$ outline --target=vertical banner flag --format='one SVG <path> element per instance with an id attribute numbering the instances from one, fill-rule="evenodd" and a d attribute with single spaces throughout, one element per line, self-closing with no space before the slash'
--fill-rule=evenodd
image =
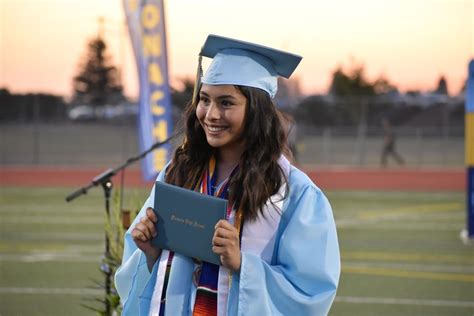
<path id="1" fill-rule="evenodd" d="M 468 76 L 465 93 L 465 151 L 467 170 L 467 229 L 469 238 L 474 238 L 474 59 L 470 61 L 468 68 Z"/>
<path id="2" fill-rule="evenodd" d="M 154 143 L 164 141 L 170 136 L 172 131 L 170 90 L 168 78 L 168 72 L 165 21 L 163 0 L 123 0 L 125 13 L 127 20 L 129 32 L 136 60 L 140 87 L 139 98 L 139 104 L 138 127 L 140 150 L 144 151 L 150 148 Z M 145 180 L 152 180 L 164 166 L 170 155 L 170 145 L 167 144 L 151 152 L 142 162 L 142 173 Z"/>

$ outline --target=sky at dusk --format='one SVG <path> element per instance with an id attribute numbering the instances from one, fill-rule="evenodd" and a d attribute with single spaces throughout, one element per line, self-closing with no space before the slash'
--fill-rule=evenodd
<path id="1" fill-rule="evenodd" d="M 238 38 L 289 51 L 302 55 L 303 59 L 294 76 L 299 78 L 302 91 L 307 94 L 328 92 L 332 72 L 339 67 L 347 68 L 352 64 L 364 64 L 368 80 L 375 80 L 382 75 L 403 91 L 415 89 L 426 91 L 434 89 L 441 74 L 447 78 L 450 94 L 457 94 L 466 78 L 468 61 L 474 57 L 474 0 L 347 0 L 319 1 L 241 0 L 237 2 L 210 0 L 165 1 L 170 78 L 175 86 L 182 77 L 194 78 L 199 49 L 209 33 Z M 72 92 L 72 78 L 77 73 L 81 58 L 85 55 L 87 42 L 97 35 L 100 15 L 105 19 L 105 37 L 113 63 L 121 68 L 126 95 L 134 97 L 139 93 L 134 59 L 129 40 L 121 0 L 0 0 L 0 87 L 5 87 L 14 92 L 44 92 L 70 96 Z"/>

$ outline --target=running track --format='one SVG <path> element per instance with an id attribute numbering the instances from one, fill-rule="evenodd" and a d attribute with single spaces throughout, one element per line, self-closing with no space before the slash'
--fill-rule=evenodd
<path id="1" fill-rule="evenodd" d="M 464 191 L 466 187 L 466 172 L 463 168 L 451 169 L 412 169 L 406 168 L 400 169 L 332 168 L 328 169 L 312 168 L 303 166 L 302 168 L 320 188 L 334 190 L 392 190 L 415 191 Z M 81 187 L 89 184 L 93 178 L 106 169 L 86 168 L 30 166 L 2 166 L 0 170 L 0 186 L 58 186 Z M 151 187 L 151 182 L 144 182 L 141 178 L 140 170 L 135 168 L 126 171 L 125 178 L 125 185 L 134 187 L 139 186 L 146 186 Z M 120 174 L 113 179 L 116 185 L 120 183 Z"/>

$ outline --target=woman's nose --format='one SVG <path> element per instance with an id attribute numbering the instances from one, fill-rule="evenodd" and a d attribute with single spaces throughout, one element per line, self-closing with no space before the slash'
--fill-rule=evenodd
<path id="1" fill-rule="evenodd" d="M 220 112 L 218 107 L 213 101 L 208 108 L 206 115 L 208 119 L 219 119 L 220 117 Z"/>

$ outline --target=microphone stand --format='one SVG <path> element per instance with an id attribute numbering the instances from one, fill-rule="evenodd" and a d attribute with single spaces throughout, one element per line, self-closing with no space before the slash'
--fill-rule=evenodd
<path id="1" fill-rule="evenodd" d="M 149 153 L 155 149 L 168 143 L 178 135 L 174 134 L 164 141 L 153 144 L 150 148 L 136 156 L 130 158 L 124 163 L 115 168 L 110 168 L 106 170 L 92 179 L 91 183 L 69 194 L 65 199 L 68 203 L 80 196 L 86 194 L 92 188 L 99 185 L 103 188 L 105 200 L 105 207 L 107 218 L 110 218 L 110 199 L 112 188 L 113 188 L 112 177 L 133 163 L 142 159 Z M 101 265 L 101 269 L 105 274 L 105 291 L 107 296 L 111 293 L 111 271 L 108 262 L 106 261 Z M 110 242 L 107 233 L 105 235 L 105 259 L 110 259 Z M 108 298 L 105 298 L 105 315 L 111 315 L 111 307 Z"/>

